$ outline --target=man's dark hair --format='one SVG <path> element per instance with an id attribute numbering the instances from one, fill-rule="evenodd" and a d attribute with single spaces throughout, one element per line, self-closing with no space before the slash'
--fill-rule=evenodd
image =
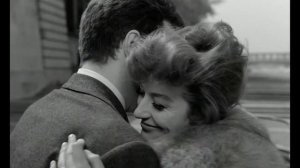
<path id="1" fill-rule="evenodd" d="M 108 57 L 114 57 L 114 53 L 117 48 L 130 30 L 135 30 L 139 31 L 141 35 L 146 35 L 163 25 L 163 21 L 168 21 L 173 27 L 183 27 L 184 25 L 182 20 L 172 3 L 167 0 L 91 0 L 84 12 L 81 19 L 79 37 L 79 50 L 81 63 L 87 60 L 92 60 L 104 63 L 107 61 Z"/>

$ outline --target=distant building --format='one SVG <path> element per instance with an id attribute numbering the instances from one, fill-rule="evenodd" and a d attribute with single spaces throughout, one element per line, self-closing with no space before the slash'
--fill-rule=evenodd
<path id="1" fill-rule="evenodd" d="M 31 97 L 36 95 L 45 88 L 50 87 L 64 83 L 68 79 L 71 74 L 77 70 L 79 60 L 77 51 L 78 29 L 81 15 L 90 0 L 10 0 L 10 99 L 12 100 Z M 249 58 L 250 63 L 261 62 L 281 62 L 289 64 L 289 53 L 250 53 Z"/>
<path id="2" fill-rule="evenodd" d="M 60 83 L 64 83 L 76 69 L 78 64 L 77 50 L 78 28 L 80 17 L 89 0 L 18 0 L 11 0 L 10 3 L 10 100 L 29 97 L 33 96 L 42 89 L 46 87 L 50 84 Z"/>

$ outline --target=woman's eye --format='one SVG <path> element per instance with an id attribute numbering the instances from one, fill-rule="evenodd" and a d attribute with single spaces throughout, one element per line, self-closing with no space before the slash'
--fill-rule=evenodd
<path id="1" fill-rule="evenodd" d="M 166 107 L 160 104 L 154 103 L 152 103 L 153 107 L 159 111 L 161 111 L 165 109 Z"/>

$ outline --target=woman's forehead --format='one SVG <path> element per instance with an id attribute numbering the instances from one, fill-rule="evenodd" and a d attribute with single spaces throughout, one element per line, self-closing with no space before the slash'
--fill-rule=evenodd
<path id="1" fill-rule="evenodd" d="M 145 91 L 145 92 L 157 94 L 165 95 L 171 98 L 175 98 L 184 95 L 182 94 L 186 91 L 184 86 L 174 86 L 165 82 L 161 81 L 157 81 L 151 80 L 153 81 L 148 81 L 141 84 L 141 86 Z"/>

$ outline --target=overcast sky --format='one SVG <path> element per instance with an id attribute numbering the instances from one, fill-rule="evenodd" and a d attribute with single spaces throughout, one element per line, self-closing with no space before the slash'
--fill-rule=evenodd
<path id="1" fill-rule="evenodd" d="M 223 0 L 223 2 L 219 4 L 213 5 L 215 11 L 215 15 L 207 19 L 213 21 L 222 20 L 230 24 L 233 28 L 236 35 L 240 40 L 244 44 L 248 46 L 250 52 L 290 52 L 290 0 Z"/>

